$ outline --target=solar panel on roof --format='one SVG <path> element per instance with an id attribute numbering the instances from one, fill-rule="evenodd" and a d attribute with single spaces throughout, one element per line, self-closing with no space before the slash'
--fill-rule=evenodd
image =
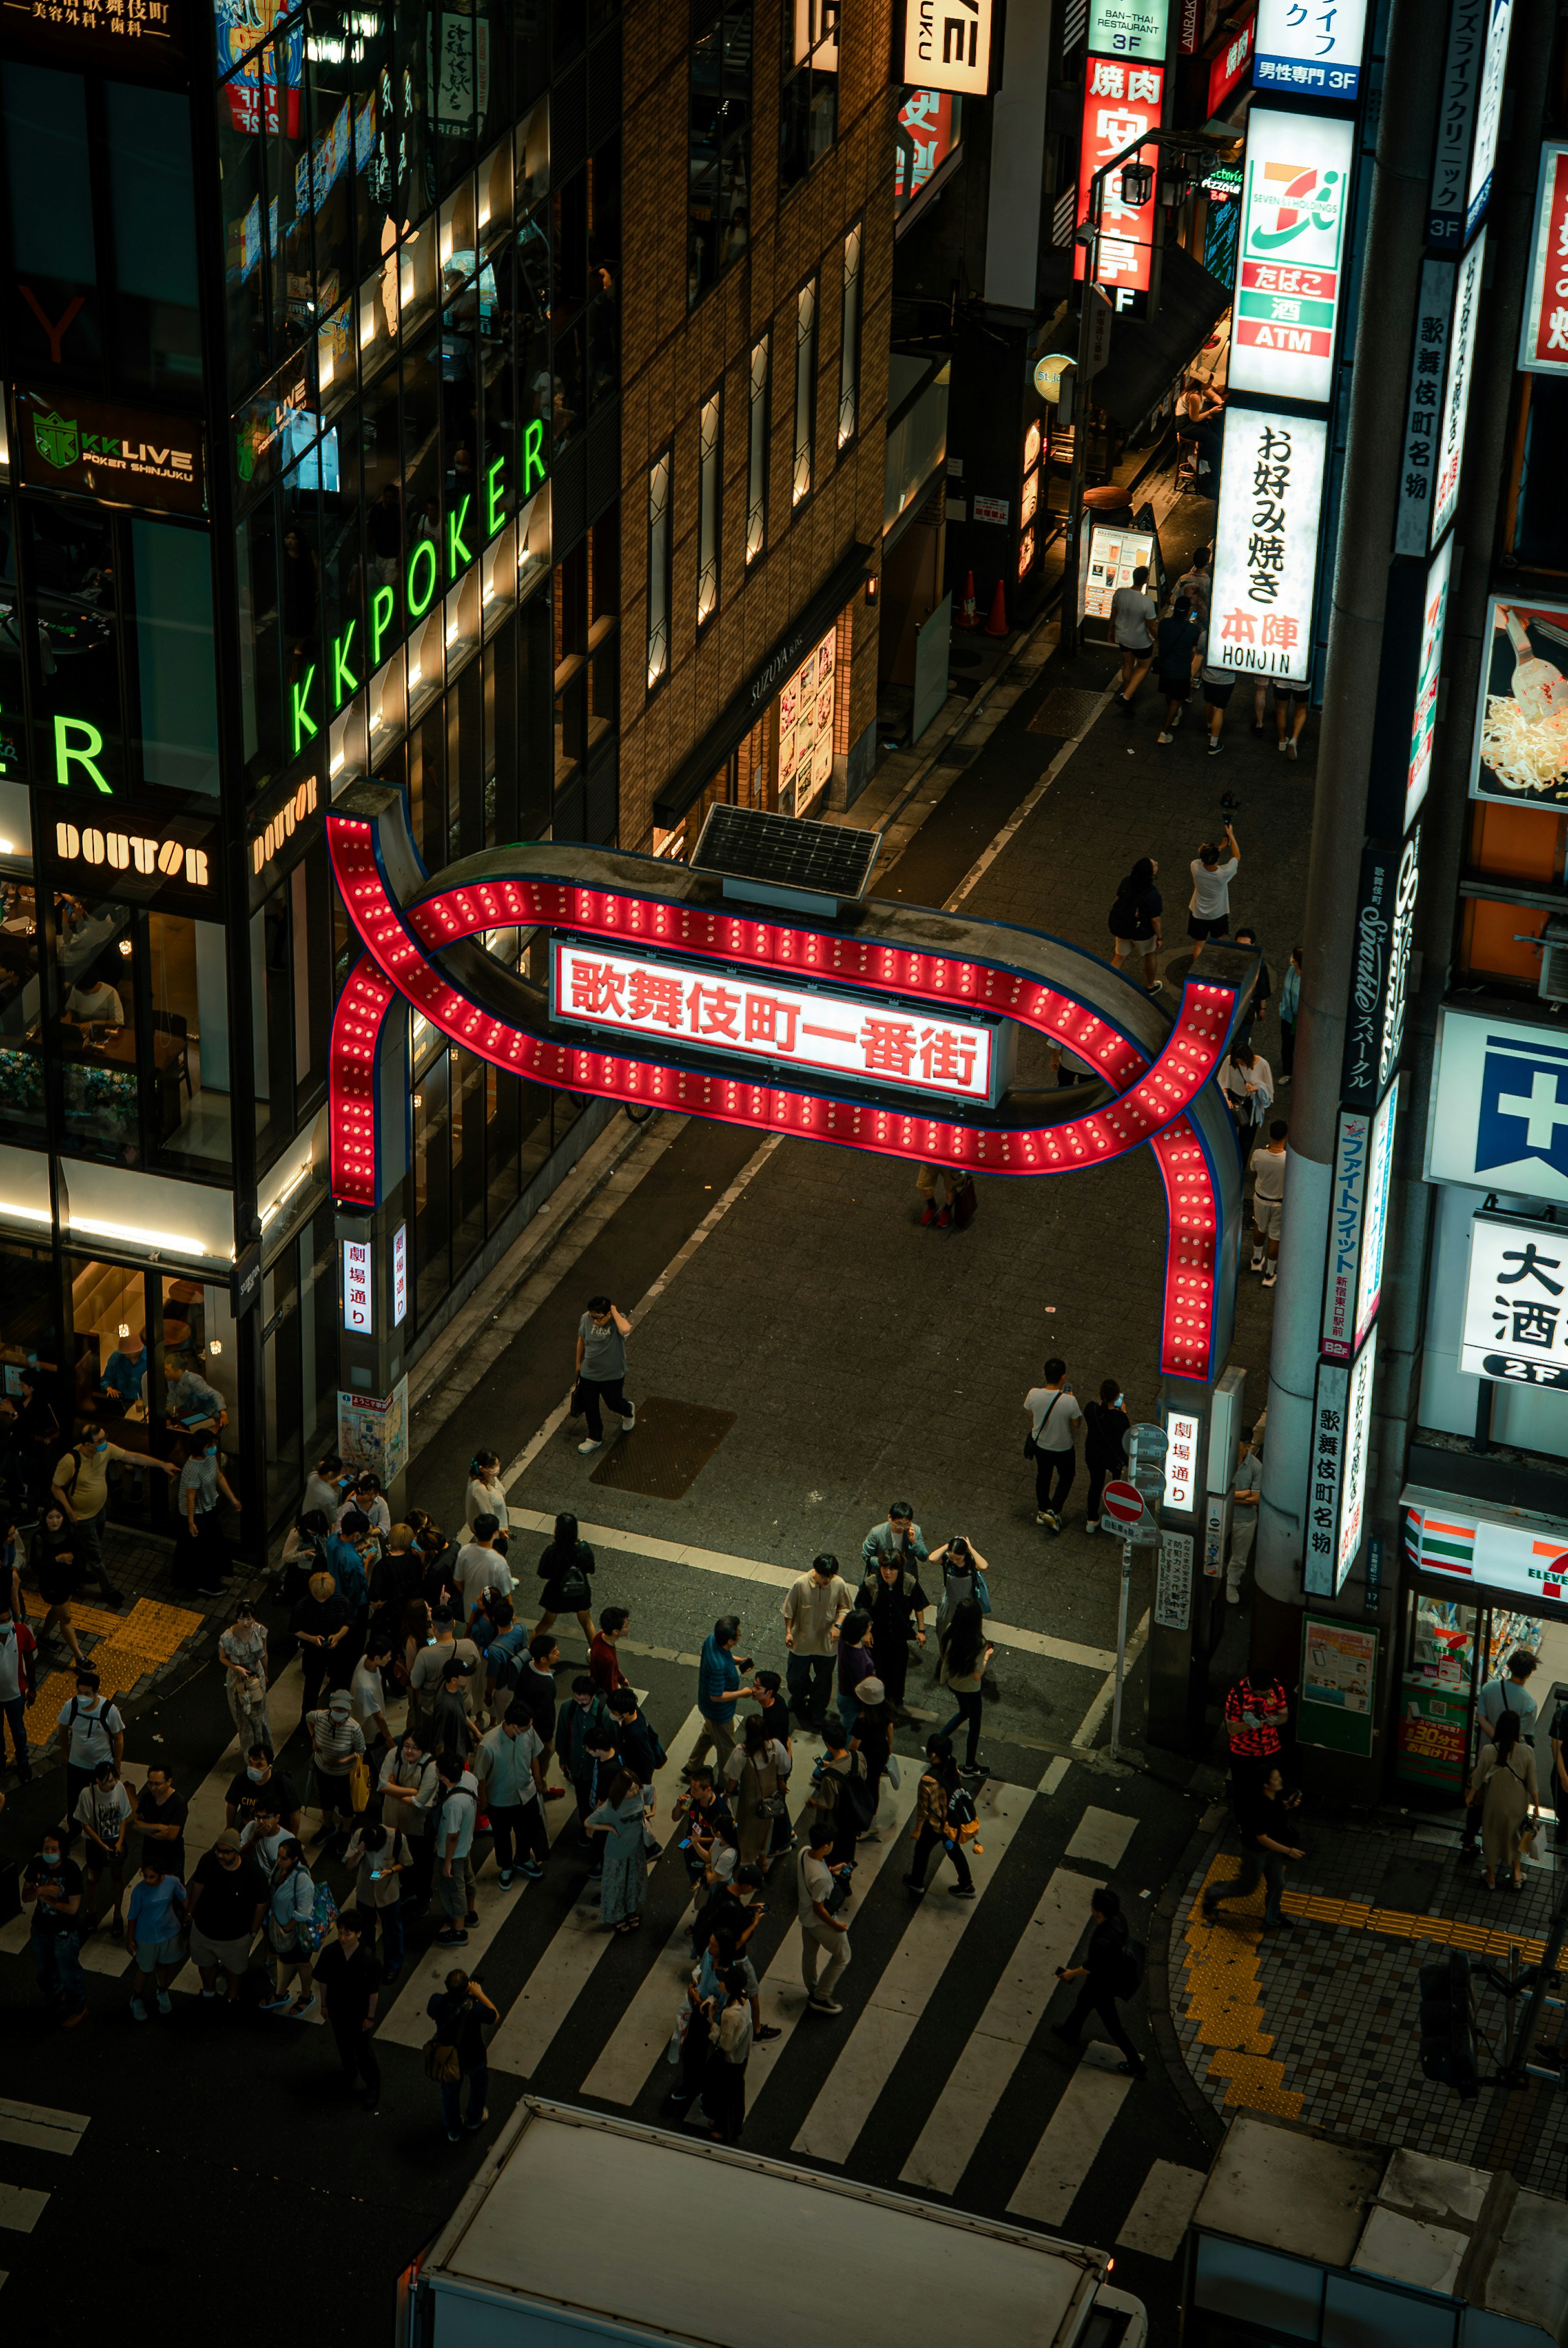
<path id="1" fill-rule="evenodd" d="M 881 834 L 718 803 L 709 808 L 691 865 L 692 869 L 724 878 L 797 890 L 852 901 L 865 894 L 880 845 Z"/>

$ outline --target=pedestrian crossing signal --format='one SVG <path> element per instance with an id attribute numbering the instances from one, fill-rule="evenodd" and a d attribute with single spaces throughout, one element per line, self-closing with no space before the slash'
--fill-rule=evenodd
<path id="1" fill-rule="evenodd" d="M 1460 1951 L 1451 1951 L 1441 1962 L 1422 1967 L 1419 1975 L 1419 1996 L 1420 2064 L 1425 2077 L 1450 2085 L 1462 2099 L 1474 2098 L 1480 2088 L 1469 1959 Z"/>

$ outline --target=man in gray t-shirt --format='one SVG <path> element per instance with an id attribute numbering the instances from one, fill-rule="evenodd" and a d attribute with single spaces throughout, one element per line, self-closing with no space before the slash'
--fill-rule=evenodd
<path id="1" fill-rule="evenodd" d="M 587 1417 L 588 1436 L 578 1447 L 580 1453 L 589 1456 L 603 1447 L 602 1400 L 621 1418 L 623 1432 L 630 1432 L 635 1422 L 634 1407 L 625 1397 L 622 1385 L 626 1369 L 626 1341 L 632 1324 L 606 1294 L 591 1297 L 579 1323 L 576 1348 L 576 1383 L 571 1401 L 573 1416 L 580 1412 Z"/>
<path id="2" fill-rule="evenodd" d="M 1158 615 L 1157 602 L 1146 592 L 1149 576 L 1147 565 L 1134 570 L 1132 588 L 1118 588 L 1112 595 L 1110 613 L 1113 638 L 1121 656 L 1122 686 L 1116 704 L 1124 715 L 1131 716 L 1136 692 L 1148 673 L 1153 653 Z"/>

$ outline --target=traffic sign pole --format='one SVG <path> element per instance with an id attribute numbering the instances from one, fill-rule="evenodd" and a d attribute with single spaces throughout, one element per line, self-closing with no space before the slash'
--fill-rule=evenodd
<path id="1" fill-rule="evenodd" d="M 1123 1537 L 1114 1687 L 1110 1747 L 1112 1761 L 1120 1759 L 1120 1739 L 1128 1627 L 1132 1554 L 1132 1542 L 1130 1529 Z"/>

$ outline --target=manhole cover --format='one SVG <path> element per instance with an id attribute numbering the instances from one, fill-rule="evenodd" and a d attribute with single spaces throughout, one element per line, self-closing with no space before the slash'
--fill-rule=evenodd
<path id="1" fill-rule="evenodd" d="M 1099 692 L 1081 688 L 1059 686 L 1050 691 L 1028 724 L 1028 731 L 1070 739 L 1075 737 L 1088 724 L 1093 716 L 1101 697 Z"/>
<path id="2" fill-rule="evenodd" d="M 630 1434 L 612 1439 L 610 1450 L 589 1478 L 594 1484 L 671 1499 L 683 1496 L 736 1420 L 736 1413 L 654 1396 L 638 1403 L 636 1424 Z"/>

